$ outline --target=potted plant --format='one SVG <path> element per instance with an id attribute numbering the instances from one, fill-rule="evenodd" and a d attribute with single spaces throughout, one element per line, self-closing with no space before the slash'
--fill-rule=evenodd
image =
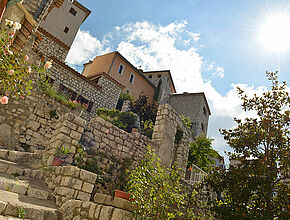
<path id="1" fill-rule="evenodd" d="M 54 157 L 55 155 L 52 165 L 55 166 L 61 166 L 64 162 L 64 160 L 68 157 L 70 157 L 70 153 L 71 153 L 69 148 L 67 146 L 61 145 L 60 147 L 56 147 L 55 150 Z"/>

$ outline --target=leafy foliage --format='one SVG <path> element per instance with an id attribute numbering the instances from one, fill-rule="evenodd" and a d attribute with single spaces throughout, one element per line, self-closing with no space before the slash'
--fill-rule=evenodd
<path id="1" fill-rule="evenodd" d="M 141 122 L 141 129 L 140 133 L 141 133 L 151 139 L 153 134 L 154 126 L 154 125 L 153 121 L 149 120 L 145 121 L 146 122 L 142 121 Z"/>
<path id="2" fill-rule="evenodd" d="M 145 96 L 140 96 L 139 99 L 133 102 L 130 110 L 135 113 L 140 117 L 140 121 L 144 121 L 151 120 L 154 124 L 155 122 L 156 116 L 157 114 L 158 106 L 155 102 L 151 103 L 148 102 L 148 98 Z"/>
<path id="3" fill-rule="evenodd" d="M 2 104 L 8 104 L 8 96 L 11 97 L 15 96 L 17 97 L 24 98 L 25 95 L 29 95 L 32 88 L 32 76 L 36 78 L 42 77 L 44 72 L 47 67 L 43 62 L 40 66 L 35 65 L 31 65 L 28 63 L 29 57 L 21 52 L 14 53 L 10 50 L 13 42 L 13 38 L 16 30 L 20 29 L 21 25 L 16 22 L 6 20 L 7 28 L 1 30 L 0 37 L 0 73 L 1 71 L 0 78 L 1 83 L 0 86 L 0 95 Z M 46 61 L 49 62 L 51 65 L 51 61 Z"/>
<path id="4" fill-rule="evenodd" d="M 189 130 L 193 129 L 192 128 L 192 122 L 190 118 L 191 117 L 186 117 L 182 115 L 180 115 L 180 117 L 182 120 L 184 124 L 188 129 Z"/>
<path id="5" fill-rule="evenodd" d="M 180 176 L 176 168 L 168 169 L 161 166 L 152 150 L 149 147 L 147 154 L 139 161 L 139 165 L 133 170 L 129 171 L 128 189 L 131 194 L 135 207 L 133 212 L 136 218 L 147 219 L 174 219 L 175 217 L 183 215 L 183 213 L 179 211 L 181 206 L 183 205 L 184 195 L 181 193 L 183 188 L 180 182 Z"/>
<path id="6" fill-rule="evenodd" d="M 213 149 L 212 148 L 211 143 L 214 139 L 210 139 L 203 134 L 195 138 L 195 142 L 191 143 L 189 147 L 189 153 L 188 162 L 187 166 L 188 168 L 194 164 L 203 170 L 206 171 L 208 170 L 210 165 L 213 164 L 213 160 L 211 158 L 219 156 L 217 152 Z"/>
<path id="7" fill-rule="evenodd" d="M 58 158 L 64 159 L 71 156 L 70 155 L 71 152 L 68 146 L 61 145 L 60 147 L 56 147 L 55 150 L 54 156 Z"/>
<path id="8" fill-rule="evenodd" d="M 128 101 L 127 100 L 131 102 L 133 102 L 133 98 L 130 93 L 123 93 L 125 92 L 121 93 L 117 104 L 116 109 L 121 110 L 123 105 L 124 101 Z"/>
<path id="9" fill-rule="evenodd" d="M 75 100 L 71 100 L 67 98 L 68 97 L 60 93 L 48 83 L 46 82 L 42 82 L 42 84 L 40 84 L 40 87 L 43 92 L 44 93 L 52 98 L 58 102 L 72 109 L 78 109 L 76 108 L 85 109 L 87 108 L 87 105 L 85 104 L 80 103 L 82 102 L 78 102 Z"/>
<path id="10" fill-rule="evenodd" d="M 230 147 L 234 149 L 234 153 L 229 154 L 230 158 L 239 161 L 238 166 L 230 166 L 228 170 L 216 169 L 209 177 L 207 183 L 213 190 L 222 192 L 225 199 L 218 201 L 212 201 L 213 209 L 217 218 L 222 219 L 289 219 L 289 144 L 290 137 L 289 128 L 290 123 L 289 116 L 289 108 L 290 98 L 286 88 L 286 83 L 279 84 L 277 72 L 266 72 L 266 75 L 271 82 L 271 90 L 264 92 L 262 96 L 253 95 L 250 99 L 241 88 L 237 88 L 242 101 L 242 106 L 245 111 L 255 111 L 257 117 L 253 118 L 247 118 L 243 121 L 239 119 L 234 119 L 237 124 L 237 128 L 226 130 L 222 128 L 221 132 Z"/>
<path id="11" fill-rule="evenodd" d="M 116 126 L 126 131 L 127 132 L 131 132 L 133 127 L 134 129 L 135 127 L 135 126 L 137 118 L 132 112 L 121 112 L 118 110 L 113 110 L 115 109 L 110 110 L 102 108 L 99 108 L 97 111 L 97 116 L 99 116 L 115 125 Z"/>

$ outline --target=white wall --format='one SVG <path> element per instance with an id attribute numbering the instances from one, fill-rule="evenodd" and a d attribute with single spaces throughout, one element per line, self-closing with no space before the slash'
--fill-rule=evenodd
<path id="1" fill-rule="evenodd" d="M 51 12 L 49 14 L 44 21 L 41 22 L 40 26 L 48 32 L 53 35 L 64 43 L 68 46 L 71 46 L 78 31 L 86 15 L 84 11 L 83 11 L 74 4 L 69 3 L 68 1 L 64 1 L 63 5 L 59 8 L 53 8 Z M 76 16 L 75 16 L 69 12 L 69 11 L 71 7 L 75 9 L 77 11 Z M 65 27 L 69 28 L 68 34 L 64 32 Z"/>

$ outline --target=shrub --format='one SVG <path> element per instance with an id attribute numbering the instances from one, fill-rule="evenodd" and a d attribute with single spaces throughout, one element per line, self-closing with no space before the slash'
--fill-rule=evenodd
<path id="1" fill-rule="evenodd" d="M 138 166 L 133 170 L 129 171 L 128 191 L 132 194 L 131 198 L 133 199 L 134 207 L 133 213 L 136 218 L 147 219 L 173 219 L 178 216 L 182 216 L 184 214 L 179 211 L 184 202 L 184 195 L 181 193 L 183 188 L 180 182 L 180 176 L 176 168 L 170 169 L 162 167 L 153 151 L 148 146 L 148 151 L 140 161 Z"/>
<path id="2" fill-rule="evenodd" d="M 97 111 L 97 116 L 101 117 L 107 121 L 111 122 L 113 124 L 121 129 L 126 131 L 127 132 L 131 132 L 133 127 L 134 129 L 136 124 L 137 119 L 136 115 L 135 115 L 131 112 L 121 112 L 118 110 L 113 110 L 115 109 L 110 110 L 102 108 L 99 108 Z"/>
<path id="3" fill-rule="evenodd" d="M 121 93 L 117 104 L 116 109 L 121 110 L 123 105 L 124 101 L 129 100 L 127 101 L 133 102 L 133 98 L 130 93 Z"/>
<path id="4" fill-rule="evenodd" d="M 32 88 L 32 78 L 38 78 L 39 81 L 43 78 L 45 70 L 51 66 L 52 61 L 42 62 L 39 66 L 35 65 L 31 65 L 28 63 L 29 57 L 21 52 L 14 53 L 10 50 L 16 30 L 20 29 L 22 27 L 19 23 L 7 20 L 6 21 L 7 28 L 1 30 L 0 37 L 0 73 L 1 71 L 0 78 L 1 83 L 0 86 L 0 104 L 7 104 L 9 99 L 8 96 L 11 97 L 16 96 L 16 98 L 24 98 L 25 95 L 29 95 Z M 46 65 L 48 63 L 51 65 Z"/>

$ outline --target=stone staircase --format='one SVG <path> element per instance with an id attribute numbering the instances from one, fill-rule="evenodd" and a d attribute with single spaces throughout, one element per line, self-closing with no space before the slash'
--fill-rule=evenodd
<path id="1" fill-rule="evenodd" d="M 20 212 L 24 213 L 25 219 L 48 220 L 55 220 L 60 219 L 57 209 L 53 192 L 49 190 L 43 179 L 43 172 L 41 169 L 41 152 L 32 153 L 24 152 L 12 151 L 0 149 L 0 219 L 12 219 L 15 217 L 19 217 Z"/>

